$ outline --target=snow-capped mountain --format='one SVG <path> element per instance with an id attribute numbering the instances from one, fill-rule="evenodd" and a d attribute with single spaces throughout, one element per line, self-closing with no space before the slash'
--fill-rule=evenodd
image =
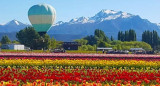
<path id="1" fill-rule="evenodd" d="M 85 18 L 87 17 L 81 17 L 72 19 L 67 23 L 71 24 L 75 24 L 82 23 L 80 24 L 89 23 L 102 22 L 106 20 L 111 20 L 119 18 L 130 18 L 134 16 L 136 16 L 125 12 L 120 11 L 108 10 L 103 10 L 99 12 L 95 15 L 96 16 Z"/>
<path id="2" fill-rule="evenodd" d="M 58 22 L 52 26 L 57 26 L 65 23 L 66 22 L 60 21 Z"/>
<path id="3" fill-rule="evenodd" d="M 27 26 L 29 25 L 27 25 L 22 23 L 16 20 L 13 20 L 5 24 L 1 25 L 0 26 L 0 32 L 3 33 L 1 32 L 5 33 L 12 32 L 17 32 L 22 29 L 23 29 Z"/>
<path id="4" fill-rule="evenodd" d="M 4 25 L 10 25 L 8 26 L 12 25 L 10 26 L 16 26 L 24 24 L 16 20 L 13 20 L 9 22 Z"/>
<path id="5" fill-rule="evenodd" d="M 71 24 L 80 23 L 82 24 L 87 23 L 89 22 L 89 18 L 83 17 L 79 17 L 79 18 L 72 19 L 68 22 Z"/>
<path id="6" fill-rule="evenodd" d="M 109 37 L 113 36 L 115 40 L 117 37 L 118 31 L 123 31 L 131 29 L 134 29 L 137 33 L 137 39 L 140 40 L 141 40 L 141 36 L 144 31 L 147 30 L 151 30 L 149 31 L 156 30 L 159 34 L 160 32 L 160 24 L 151 23 L 151 22 L 146 19 L 142 19 L 140 16 L 120 11 L 108 10 L 101 10 L 101 11 L 94 15 L 95 16 L 87 17 L 81 17 L 72 19 L 68 22 L 66 22 L 60 21 L 53 25 L 53 26 L 48 32 L 48 34 L 52 37 L 53 35 L 55 39 L 56 37 L 56 40 L 65 41 L 70 41 L 75 39 L 79 39 L 85 36 L 94 34 L 95 29 L 99 29 L 103 30 L 108 37 Z M 0 26 L 0 33 L 15 33 L 29 25 L 25 24 L 24 24 L 16 20 L 13 20 L 9 22 Z M 13 36 L 14 35 L 10 36 L 13 37 Z"/>
<path id="7" fill-rule="evenodd" d="M 94 16 L 89 19 L 89 21 L 93 21 L 95 22 L 99 21 L 97 22 L 101 21 L 102 22 L 106 20 L 111 20 L 119 18 L 129 18 L 134 16 L 134 15 L 120 11 L 108 10 L 103 10 L 101 11 Z"/>
<path id="8" fill-rule="evenodd" d="M 160 26 L 160 23 L 157 23 L 158 26 Z"/>
<path id="9" fill-rule="evenodd" d="M 59 34 L 80 35 L 82 36 L 91 35 L 93 34 L 95 29 L 100 29 L 104 31 L 108 37 L 113 36 L 116 40 L 117 36 L 119 30 L 123 31 L 131 29 L 134 29 L 137 33 L 137 39 L 140 40 L 141 40 L 141 36 L 144 31 L 147 30 L 151 30 L 149 31 L 155 30 L 159 32 L 160 32 L 160 27 L 156 24 L 152 23 L 146 19 L 142 19 L 140 16 L 120 11 L 108 10 L 102 10 L 95 15 L 91 17 L 81 17 L 72 19 L 68 22 L 66 22 L 62 24 L 56 25 L 49 30 L 48 34 Z"/>

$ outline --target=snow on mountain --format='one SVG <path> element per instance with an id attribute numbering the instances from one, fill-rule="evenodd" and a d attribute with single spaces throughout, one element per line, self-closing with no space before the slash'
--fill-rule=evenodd
<path id="1" fill-rule="evenodd" d="M 58 22 L 52 26 L 57 26 L 65 23 L 66 22 L 60 21 Z"/>
<path id="2" fill-rule="evenodd" d="M 140 16 L 120 11 L 108 10 L 102 10 L 99 12 L 91 17 L 81 17 L 72 19 L 68 22 L 66 22 L 60 21 L 55 24 L 51 28 L 48 32 L 48 34 L 52 37 L 53 35 L 55 39 L 56 37 L 56 40 L 65 41 L 72 41 L 72 40 L 81 38 L 88 35 L 93 35 L 95 30 L 96 29 L 100 29 L 104 31 L 106 35 L 110 38 L 112 36 L 113 36 L 115 40 L 117 37 L 118 31 L 123 31 L 131 29 L 134 29 L 137 33 L 137 39 L 140 40 L 141 40 L 142 33 L 146 30 L 151 30 L 149 31 L 156 30 L 159 34 L 160 32 L 160 24 L 151 23 L 151 22 L 146 19 L 142 19 Z M 24 24 L 16 20 L 13 20 L 4 25 L 0 25 L 0 33 L 8 33 L 13 32 L 15 33 L 22 29 L 30 25 Z M 11 37 L 13 37 L 12 35 Z"/>
<path id="3" fill-rule="evenodd" d="M 29 25 L 25 24 L 24 24 L 16 20 L 11 20 L 13 21 L 9 21 L 8 23 L 1 25 L 0 26 L 0 32 L 6 33 L 11 32 L 17 32 L 22 29 L 23 29 Z"/>
<path id="4" fill-rule="evenodd" d="M 103 30 L 108 37 L 109 37 L 113 36 L 116 40 L 118 32 L 119 31 L 123 31 L 131 29 L 134 29 L 137 33 L 137 39 L 140 40 L 141 40 L 142 33 L 146 30 L 151 30 L 149 31 L 156 30 L 159 34 L 160 32 L 160 27 L 156 24 L 152 23 L 146 19 L 142 19 L 140 16 L 120 11 L 108 10 L 102 10 L 96 14 L 92 17 L 81 17 L 72 19 L 68 22 L 66 22 L 62 24 L 52 27 L 49 31 L 48 34 L 61 34 L 78 35 L 82 35 L 78 37 L 80 37 L 88 35 L 93 35 L 95 29 L 99 29 Z M 76 38 L 71 38 L 71 40 L 74 40 Z M 63 40 L 65 38 L 62 38 L 62 42 Z"/>
<path id="5" fill-rule="evenodd" d="M 69 22 L 70 24 L 81 23 L 81 24 L 88 23 L 88 18 L 84 17 L 78 17 L 80 18 L 71 19 Z"/>
<path id="6" fill-rule="evenodd" d="M 96 16 L 85 18 L 87 17 L 81 17 L 73 19 L 72 19 L 68 22 L 71 24 L 83 23 L 81 24 L 87 23 L 102 22 L 106 20 L 111 20 L 119 18 L 129 18 L 134 16 L 134 15 L 124 12 L 120 11 L 108 10 L 103 10 L 101 11 L 95 15 Z"/>
<path id="7" fill-rule="evenodd" d="M 160 26 L 160 23 L 157 23 L 158 26 Z"/>
<path id="8" fill-rule="evenodd" d="M 22 23 L 14 19 L 14 20 L 11 21 L 3 25 L 11 26 L 15 26 L 26 25 Z"/>
<path id="9" fill-rule="evenodd" d="M 160 23 L 157 23 L 157 25 L 159 28 L 160 30 Z"/>
<path id="10" fill-rule="evenodd" d="M 111 20 L 119 18 L 129 18 L 134 16 L 134 15 L 124 12 L 120 11 L 108 10 L 103 10 L 101 11 L 94 16 L 89 19 L 92 21 L 102 21 L 100 22 L 107 20 Z"/>

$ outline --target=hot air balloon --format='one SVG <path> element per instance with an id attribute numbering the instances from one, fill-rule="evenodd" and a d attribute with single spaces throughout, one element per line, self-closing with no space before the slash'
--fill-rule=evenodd
<path id="1" fill-rule="evenodd" d="M 46 4 L 37 4 L 39 5 L 35 5 L 30 8 L 28 12 L 28 17 L 31 23 L 34 28 L 41 36 L 47 32 L 51 27 L 54 22 L 56 17 L 56 13 L 54 8 L 50 5 Z"/>

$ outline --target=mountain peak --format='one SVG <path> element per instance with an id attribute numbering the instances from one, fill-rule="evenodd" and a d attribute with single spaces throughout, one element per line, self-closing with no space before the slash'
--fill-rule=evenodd
<path id="1" fill-rule="evenodd" d="M 120 11 L 108 10 L 104 10 L 106 9 L 102 10 L 99 12 L 94 16 L 90 18 L 90 20 L 95 21 L 97 21 L 98 19 L 98 21 L 111 20 L 119 18 L 128 18 L 133 16 L 134 15 L 124 12 Z"/>
<path id="2" fill-rule="evenodd" d="M 160 26 L 160 23 L 157 23 L 158 26 Z"/>
<path id="3" fill-rule="evenodd" d="M 117 12 L 117 11 L 104 9 L 102 10 L 98 13 L 105 14 L 116 14 Z"/>
<path id="4" fill-rule="evenodd" d="M 72 19 L 68 22 L 71 24 L 79 24 L 77 23 L 81 24 L 88 23 L 101 22 L 107 20 L 111 20 L 119 18 L 130 18 L 135 15 L 132 15 L 132 14 L 120 11 L 117 11 L 104 9 L 102 10 L 96 14 L 96 15 L 92 17 L 88 17 L 88 18 L 82 16 L 82 17 Z"/>
<path id="5" fill-rule="evenodd" d="M 73 19 L 70 20 L 70 23 L 87 23 L 88 22 L 88 18 L 82 16 L 82 17 L 77 18 Z"/>
<path id="6" fill-rule="evenodd" d="M 66 22 L 60 21 L 57 22 L 57 23 L 52 26 L 57 26 L 65 23 Z"/>
<path id="7" fill-rule="evenodd" d="M 13 26 L 18 25 L 22 25 L 24 24 L 20 22 L 14 19 L 15 20 L 12 20 L 4 25 L 12 25 Z"/>

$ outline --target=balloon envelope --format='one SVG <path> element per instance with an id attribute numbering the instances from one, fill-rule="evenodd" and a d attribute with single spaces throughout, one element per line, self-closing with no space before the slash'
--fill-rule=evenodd
<path id="1" fill-rule="evenodd" d="M 35 5 L 30 8 L 28 12 L 28 17 L 32 25 L 35 29 L 37 32 L 42 32 L 46 33 L 50 28 L 51 27 L 55 20 L 56 13 L 54 8 L 50 5 L 46 4 L 37 4 L 39 5 Z"/>

